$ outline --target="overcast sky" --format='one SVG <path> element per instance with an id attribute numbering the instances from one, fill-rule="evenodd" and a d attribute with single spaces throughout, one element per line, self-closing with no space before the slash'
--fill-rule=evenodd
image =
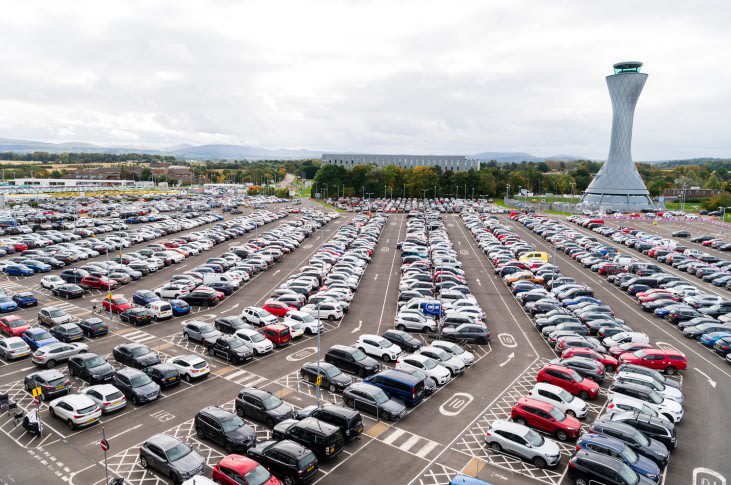
<path id="1" fill-rule="evenodd" d="M 537 155 L 572 154 L 604 160 L 608 151 L 611 107 L 604 78 L 618 60 L 641 60 L 649 77 L 637 106 L 633 155 L 636 160 L 674 159 L 698 156 L 731 157 L 731 50 L 731 3 L 724 1 L 487 1 L 364 0 L 226 1 L 58 1 L 5 3 L 0 21 L 0 138 L 158 147 L 180 144 L 230 143 L 279 148 L 301 148 L 378 153 L 470 154 L 482 151 L 522 151 Z"/>

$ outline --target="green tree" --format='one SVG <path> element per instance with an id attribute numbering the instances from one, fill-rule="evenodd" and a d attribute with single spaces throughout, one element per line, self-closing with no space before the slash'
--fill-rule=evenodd
<path id="1" fill-rule="evenodd" d="M 140 174 L 140 180 L 143 181 L 150 181 L 152 178 L 152 172 L 149 167 L 144 167 L 146 168 L 143 168 Z"/>

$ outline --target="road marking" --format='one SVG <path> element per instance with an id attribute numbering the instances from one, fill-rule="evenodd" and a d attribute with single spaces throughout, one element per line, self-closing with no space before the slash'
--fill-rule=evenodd
<path id="1" fill-rule="evenodd" d="M 500 333 L 499 335 L 498 333 L 498 338 L 501 344 L 505 346 L 510 348 L 514 348 L 517 347 L 517 342 L 511 334 L 505 333 Z"/>
<path id="2" fill-rule="evenodd" d="M 293 392 L 294 392 L 294 389 L 287 387 L 286 387 L 282 389 L 281 390 L 274 393 L 277 397 L 282 398 L 287 396 Z"/>
<path id="3" fill-rule="evenodd" d="M 502 367 L 506 365 L 509 361 L 513 359 L 515 355 L 514 353 L 511 353 L 505 361 L 500 364 L 499 363 L 499 367 Z"/>
<path id="4" fill-rule="evenodd" d="M 281 270 L 279 269 L 277 270 L 273 273 L 273 276 L 276 276 Z"/>
<path id="5" fill-rule="evenodd" d="M 390 427 L 387 423 L 379 422 L 364 431 L 364 435 L 365 434 L 373 438 L 377 438 Z"/>
<path id="6" fill-rule="evenodd" d="M 477 282 L 479 286 L 482 286 L 482 284 L 479 278 L 476 278 L 476 282 Z"/>
<path id="7" fill-rule="evenodd" d="M 697 371 L 697 372 L 705 377 L 708 381 L 708 382 L 711 386 L 711 387 L 715 389 L 717 382 L 712 379 L 705 373 L 696 367 L 693 368 Z"/>
<path id="8" fill-rule="evenodd" d="M 693 469 L 693 485 L 726 485 L 726 478 L 719 473 L 711 469 L 703 467 L 697 467 Z"/>
<path id="9" fill-rule="evenodd" d="M 377 280 L 378 278 L 378 274 L 375 274 L 374 276 L 374 280 Z"/>
<path id="10" fill-rule="evenodd" d="M 107 436 L 107 441 L 109 441 L 124 434 L 139 428 L 142 427 L 142 423 L 137 425 L 131 428 L 125 430 L 112 436 L 108 437 Z M 90 445 L 99 443 L 99 439 L 95 439 L 89 443 Z"/>
<path id="11" fill-rule="evenodd" d="M 134 328 L 128 327 L 129 328 L 124 328 L 117 330 L 113 331 L 112 333 L 116 335 L 123 335 L 136 331 Z"/>
<path id="12" fill-rule="evenodd" d="M 438 446 L 439 446 L 439 443 L 433 441 L 429 441 L 426 445 L 422 447 L 419 451 L 415 453 L 416 455 L 417 456 L 421 458 L 425 458 L 430 452 Z"/>
<path id="13" fill-rule="evenodd" d="M 488 463 L 478 458 L 474 457 L 462 468 L 461 472 L 467 475 L 471 476 L 476 477 L 479 473 L 486 465 Z"/>
<path id="14" fill-rule="evenodd" d="M 309 357 L 318 351 L 316 347 L 305 347 L 291 354 L 286 356 L 286 360 L 293 362 L 302 360 Z"/>
<path id="15" fill-rule="evenodd" d="M 390 445 L 394 442 L 400 437 L 404 434 L 406 433 L 406 431 L 401 429 L 395 429 L 389 436 L 382 440 L 383 443 Z M 414 435 L 414 438 L 415 436 L 418 440 L 418 436 Z"/>
<path id="16" fill-rule="evenodd" d="M 168 342 L 155 347 L 154 346 L 155 350 L 164 350 L 173 346 L 174 346 L 174 344 Z"/>
<path id="17" fill-rule="evenodd" d="M 363 323 L 361 319 L 360 321 L 359 319 L 358 326 L 351 331 L 351 333 L 355 333 L 361 330 L 362 324 Z"/>
<path id="18" fill-rule="evenodd" d="M 237 367 L 230 365 L 225 367 L 224 367 L 212 372 L 212 374 L 216 375 L 217 376 L 223 376 L 233 371 Z"/>
<path id="19" fill-rule="evenodd" d="M 390 282 L 392 278 L 394 270 L 394 266 L 396 259 L 396 251 L 394 251 L 392 259 L 392 263 L 389 271 L 389 275 L 386 288 L 383 305 L 382 306 L 382 310 L 379 318 L 379 322 L 378 329 L 376 333 L 380 333 L 380 329 L 383 318 L 383 315 L 385 311 L 388 292 L 390 286 Z M 401 227 L 402 229 L 404 219 L 402 218 L 399 226 L 398 233 L 400 237 Z"/>
<path id="20" fill-rule="evenodd" d="M 440 413 L 446 416 L 455 416 L 461 413 L 475 398 L 470 394 L 462 392 L 457 392 L 445 401 L 439 408 Z"/>
<path id="21" fill-rule="evenodd" d="M 421 437 L 417 435 L 412 435 L 409 439 L 400 446 L 398 447 L 403 451 L 408 452 L 415 444 L 421 440 Z"/>

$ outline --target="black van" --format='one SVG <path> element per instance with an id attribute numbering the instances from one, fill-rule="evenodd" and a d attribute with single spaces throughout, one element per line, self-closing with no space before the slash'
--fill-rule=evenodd
<path id="1" fill-rule="evenodd" d="M 424 381 L 410 374 L 396 370 L 387 370 L 365 378 L 364 382 L 379 387 L 390 396 L 401 400 L 408 406 L 413 407 L 420 403 L 424 397 Z"/>
<path id="2" fill-rule="evenodd" d="M 362 417 L 360 413 L 352 409 L 335 405 L 331 405 L 321 408 L 313 405 L 301 409 L 296 415 L 297 419 L 303 419 L 307 417 L 314 417 L 321 421 L 332 425 L 338 427 L 346 440 L 352 440 L 358 437 L 363 431 L 363 426 Z"/>

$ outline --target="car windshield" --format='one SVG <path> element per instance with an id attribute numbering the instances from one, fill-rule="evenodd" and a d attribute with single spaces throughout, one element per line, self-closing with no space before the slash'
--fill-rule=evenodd
<path id="1" fill-rule="evenodd" d="M 52 338 L 51 334 L 49 332 L 45 331 L 41 331 L 36 333 L 35 332 L 34 339 L 38 341 Z"/>
<path id="2" fill-rule="evenodd" d="M 17 319 L 19 320 L 15 320 L 7 322 L 7 325 L 12 328 L 17 328 L 23 326 L 27 326 L 27 322 L 26 321 L 22 319 Z"/>
<path id="3" fill-rule="evenodd" d="M 559 397 L 565 402 L 570 403 L 575 399 L 573 395 L 563 389 L 561 389 L 558 393 Z"/>
<path id="4" fill-rule="evenodd" d="M 263 335 L 257 332 L 252 332 L 249 336 L 250 341 L 254 343 L 262 342 L 263 341 L 267 340 Z"/>
<path id="5" fill-rule="evenodd" d="M 633 465 L 639 461 L 639 456 L 628 446 L 624 446 L 623 450 L 620 453 L 621 455 L 628 464 Z"/>
<path id="6" fill-rule="evenodd" d="M 660 404 L 663 402 L 663 398 L 657 393 L 654 391 L 649 391 L 648 396 L 649 400 L 655 404 Z"/>
<path id="7" fill-rule="evenodd" d="M 264 407 L 265 410 L 271 410 L 276 408 L 282 405 L 283 403 L 280 399 L 275 396 L 271 395 L 265 399 L 262 403 Z"/>
<path id="8" fill-rule="evenodd" d="M 99 356 L 90 359 L 86 361 L 86 367 L 88 368 L 92 368 L 100 366 L 106 363 L 105 359 Z"/>
<path id="9" fill-rule="evenodd" d="M 15 349 L 23 348 L 27 346 L 26 345 L 24 342 L 20 341 L 16 341 L 9 344 L 10 348 Z"/>
<path id="10" fill-rule="evenodd" d="M 572 379 L 576 382 L 581 382 L 583 379 L 577 372 L 573 371 L 572 370 L 571 375 Z"/>
<path id="11" fill-rule="evenodd" d="M 536 432 L 532 430 L 528 430 L 524 438 L 529 444 L 535 447 L 539 447 L 544 444 L 545 440 L 541 435 Z"/>
<path id="12" fill-rule="evenodd" d="M 188 446 L 183 443 L 180 443 L 172 448 L 167 450 L 165 453 L 167 457 L 170 462 L 174 462 L 179 460 L 188 455 L 192 450 Z"/>
<path id="13" fill-rule="evenodd" d="M 118 297 L 120 298 L 116 298 L 112 301 L 116 304 L 126 304 L 130 301 L 123 297 Z"/>
<path id="14" fill-rule="evenodd" d="M 551 416 L 558 421 L 563 421 L 567 417 L 566 416 L 562 411 L 555 407 L 553 407 L 550 411 Z"/>
<path id="15" fill-rule="evenodd" d="M 246 344 L 240 339 L 232 339 L 229 341 L 229 345 L 231 349 L 239 348 L 240 347 Z"/>
<path id="16" fill-rule="evenodd" d="M 306 314 L 302 316 L 302 320 L 304 323 L 308 323 L 314 321 L 315 319 L 314 317 L 308 314 Z"/>
<path id="17" fill-rule="evenodd" d="M 379 389 L 378 391 L 377 391 L 372 395 L 375 400 L 378 404 L 383 404 L 389 401 L 389 397 L 385 394 L 385 392 Z"/>
<path id="18" fill-rule="evenodd" d="M 639 475 L 626 465 L 620 462 L 618 465 L 617 471 L 622 478 L 624 483 L 631 485 L 639 484 L 640 480 Z"/>
<path id="19" fill-rule="evenodd" d="M 393 346 L 393 344 L 389 341 L 387 339 L 383 339 L 380 341 L 380 345 L 384 348 L 389 348 Z"/>
<path id="20" fill-rule="evenodd" d="M 48 312 L 49 316 L 53 318 L 60 317 L 64 315 L 64 313 L 63 311 L 58 309 L 53 309 L 55 310 L 49 310 Z"/>
<path id="21" fill-rule="evenodd" d="M 262 465 L 258 465 L 244 475 L 245 483 L 252 485 L 263 485 L 267 483 L 271 480 L 271 475 Z"/>
<path id="22" fill-rule="evenodd" d="M 131 355 L 136 357 L 144 355 L 150 352 L 150 350 L 146 347 L 136 347 L 132 349 L 131 350 Z"/>
<path id="23" fill-rule="evenodd" d="M 352 357 L 357 361 L 361 361 L 365 359 L 366 357 L 366 355 L 362 352 L 360 350 L 356 350 L 352 353 Z"/>
<path id="24" fill-rule="evenodd" d="M 137 375 L 131 378 L 130 382 L 131 382 L 132 387 L 139 387 L 144 386 L 150 383 L 151 379 L 145 374 L 140 374 L 142 375 Z"/>
<path id="25" fill-rule="evenodd" d="M 238 416 L 235 416 L 230 419 L 221 423 L 224 432 L 230 432 L 240 428 L 244 425 L 244 421 Z"/>
<path id="26" fill-rule="evenodd" d="M 334 366 L 325 369 L 325 371 L 328 377 L 336 377 L 342 374 L 342 371 L 338 368 Z"/>
<path id="27" fill-rule="evenodd" d="M 203 325 L 199 327 L 200 331 L 201 334 L 205 334 L 210 333 L 215 331 L 214 327 L 210 325 Z"/>

